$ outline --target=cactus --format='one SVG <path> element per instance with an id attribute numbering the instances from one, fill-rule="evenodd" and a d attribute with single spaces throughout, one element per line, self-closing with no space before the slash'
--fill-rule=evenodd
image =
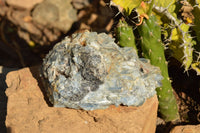
<path id="1" fill-rule="evenodd" d="M 170 5 L 169 2 L 165 1 L 165 5 L 159 4 L 158 5 L 160 6 L 155 6 L 153 10 L 155 14 L 159 16 L 161 18 L 160 20 L 161 25 L 163 26 L 165 30 L 162 30 L 166 32 L 166 28 L 168 32 L 167 37 L 165 35 L 165 38 L 167 38 L 169 42 L 168 45 L 169 45 L 169 49 L 172 51 L 172 55 L 171 56 L 178 60 L 180 62 L 181 62 L 185 69 L 185 71 L 188 71 L 193 61 L 193 48 L 195 44 L 195 41 L 193 41 L 191 35 L 189 34 L 189 30 L 190 26 L 184 23 L 180 20 L 178 19 L 176 14 L 179 13 L 176 11 L 175 13 L 175 8 L 176 4 L 175 1 L 171 1 Z M 172 8 L 167 8 L 167 7 L 171 7 Z"/>
<path id="2" fill-rule="evenodd" d="M 200 21 L 199 17 L 200 9 L 200 4 L 199 6 L 200 2 L 199 0 L 194 1 L 196 0 L 188 0 L 188 1 L 191 5 L 192 7 L 193 5 L 194 10 L 193 8 L 192 13 L 194 16 L 194 21 L 193 22 L 194 24 L 191 28 L 195 31 L 197 38 L 198 42 L 200 42 L 200 31 L 199 33 L 200 29 Z"/>
<path id="3" fill-rule="evenodd" d="M 178 110 L 175 98 L 173 94 L 173 92 L 170 80 L 169 80 L 167 64 L 164 53 L 164 47 L 161 41 L 161 31 L 160 26 L 158 26 L 155 22 L 156 20 L 154 16 L 151 16 L 148 20 L 144 20 L 143 24 L 137 28 L 142 39 L 141 43 L 141 47 L 143 52 L 144 57 L 150 59 L 152 65 L 158 66 L 161 70 L 162 75 L 164 78 L 162 81 L 162 86 L 161 88 L 157 88 L 157 92 L 159 101 L 159 110 L 162 116 L 166 121 L 170 121 L 179 119 Z"/>
<path id="4" fill-rule="evenodd" d="M 193 46 L 195 45 L 195 41 L 192 40 L 192 38 L 188 32 L 189 30 L 189 26 L 183 23 L 178 27 L 173 29 L 172 32 L 171 37 L 171 41 L 169 45 L 169 47 L 173 52 L 172 56 L 178 60 L 178 61 L 182 63 L 185 68 L 185 71 L 187 71 L 190 67 L 192 63 L 193 59 Z"/>
<path id="5" fill-rule="evenodd" d="M 163 38 L 158 38 L 161 40 L 160 43 L 164 44 L 163 50 L 161 51 L 167 50 L 171 51 L 169 56 L 173 57 L 180 62 L 186 71 L 192 69 L 196 71 L 197 75 L 200 75 L 200 45 L 195 45 L 200 43 L 200 21 L 199 17 L 200 9 L 200 0 L 161 0 L 163 1 L 157 0 L 152 0 L 150 3 L 149 0 L 141 1 L 135 1 L 134 6 L 128 5 L 127 3 L 129 0 L 124 0 L 125 5 L 120 1 L 117 2 L 118 6 L 122 9 L 119 11 L 125 12 L 124 15 L 129 15 L 130 9 L 134 8 L 135 11 L 137 11 L 138 16 L 134 16 L 139 18 L 140 23 L 134 25 L 134 29 L 138 30 L 143 39 L 142 47 L 137 44 L 138 51 L 141 51 L 141 48 L 145 57 L 151 59 L 152 64 L 157 65 L 158 61 L 156 62 L 150 55 L 152 52 L 152 55 L 157 56 L 156 50 L 152 50 L 149 45 L 144 45 L 144 42 L 148 43 L 153 42 L 153 40 L 145 41 L 144 37 L 149 37 L 142 34 L 148 35 L 150 32 L 152 37 L 158 37 L 156 31 L 154 34 L 152 30 L 159 30 L 155 28 L 150 24 L 152 18 L 149 18 L 151 12 L 156 17 L 155 21 L 160 25 Z M 160 96 L 165 94 L 161 92 L 167 91 L 163 88 L 172 88 L 169 84 L 165 86 L 164 82 L 163 85 L 162 91 L 156 90 Z M 145 26 L 149 26 L 154 29 L 145 29 L 148 31 L 143 31 L 145 28 Z M 148 20 L 144 20 L 145 24 L 141 26 L 137 27 L 138 25 L 142 24 L 144 17 Z M 164 53 L 163 51 L 161 55 L 160 53 L 160 58 L 164 58 Z M 166 80 L 169 75 L 164 75 L 166 82 L 170 82 Z M 162 71 L 164 70 L 162 65 L 161 70 Z M 135 41 L 139 38 L 135 37 Z M 167 112 L 163 112 L 165 116 Z M 129 46 L 127 44 L 122 46 Z M 175 113 L 173 117 L 176 117 Z M 165 70 L 167 70 L 166 67 L 165 65 Z M 171 119 L 165 118 L 169 120 Z M 140 28 L 143 27 L 144 29 Z M 168 103 L 165 104 L 168 105 Z M 162 114 L 162 108 L 161 111 Z M 125 6 L 127 7 L 122 7 Z"/>
<path id="6" fill-rule="evenodd" d="M 139 7 L 142 1 L 143 0 L 112 0 L 111 2 L 113 3 L 110 3 L 119 7 L 117 8 L 122 8 L 125 12 L 126 15 L 130 15 L 131 11 L 135 8 Z M 121 9 L 118 10 L 123 11 Z"/>
<path id="7" fill-rule="evenodd" d="M 200 75 L 200 62 L 195 62 L 197 63 L 192 63 L 191 68 L 192 66 L 192 69 L 196 71 L 197 75 Z"/>
<path id="8" fill-rule="evenodd" d="M 193 16 L 194 14 L 193 26 L 191 26 L 192 30 L 195 31 L 197 41 L 198 41 L 199 44 L 200 42 L 200 21 L 199 17 L 200 9 L 200 0 L 188 0 L 188 1 L 192 6 L 194 9 L 192 11 Z M 195 51 L 194 58 L 196 58 L 193 62 L 191 66 L 191 68 L 197 72 L 197 75 L 200 75 L 200 64 L 199 66 L 200 62 L 199 64 L 200 54 L 200 47 L 199 45 L 195 45 Z"/>
<path id="9" fill-rule="evenodd" d="M 200 68 L 198 64 L 200 57 L 200 46 L 195 44 L 200 42 L 200 31 L 199 33 L 200 27 L 200 22 L 199 18 L 200 8 L 199 4 L 200 2 L 199 0 L 189 0 L 185 1 L 180 1 L 179 0 L 179 5 L 176 3 L 173 4 L 178 6 L 182 6 L 182 8 L 178 8 L 184 12 L 180 15 L 185 15 L 187 16 L 183 16 L 183 20 L 178 19 L 176 15 L 171 15 L 173 14 L 177 14 L 178 9 L 177 9 L 173 11 L 174 10 L 169 11 L 165 8 L 154 8 L 154 12 L 156 15 L 163 16 L 169 20 L 167 21 L 162 19 L 162 23 L 164 23 L 168 25 L 171 29 L 169 30 L 170 38 L 168 38 L 170 41 L 169 45 L 169 49 L 173 51 L 173 52 L 172 56 L 182 63 L 182 67 L 183 65 L 185 67 L 185 71 L 189 70 L 190 68 L 194 69 L 197 73 L 198 76 L 199 74 Z M 194 31 L 196 35 L 194 36 L 196 37 L 192 37 L 190 33 L 192 31 Z M 159 9 L 163 9 L 162 11 Z M 180 5 L 181 2 L 182 5 Z"/>
<path id="10" fill-rule="evenodd" d="M 123 47 L 132 47 L 137 51 L 136 45 L 135 42 L 135 36 L 134 36 L 132 27 L 127 24 L 126 21 L 122 20 L 120 20 L 117 26 L 116 31 L 116 33 L 117 37 L 116 35 L 118 42 L 119 40 L 119 45 Z"/>
<path id="11" fill-rule="evenodd" d="M 155 25 L 156 20 L 155 17 L 149 17 L 151 18 L 145 17 L 149 20 L 144 20 L 145 23 L 140 26 L 137 28 L 142 39 L 141 46 L 141 48 L 143 52 L 143 56 L 146 58 L 150 59 L 152 65 L 158 66 L 160 68 L 162 75 L 164 78 L 162 81 L 162 86 L 161 88 L 157 88 L 157 92 L 159 101 L 159 110 L 163 118 L 167 121 L 173 121 L 179 119 L 178 109 L 177 106 L 175 98 L 173 94 L 171 83 L 169 79 L 168 72 L 167 63 L 165 59 L 164 51 L 164 47 L 161 41 L 161 32 L 160 28 L 156 23 Z M 152 5 L 154 1 L 149 5 L 148 6 L 140 5 L 144 7 L 141 8 L 148 7 L 148 12 L 145 8 L 143 11 L 145 12 L 142 12 L 140 7 L 138 14 L 142 16 L 141 12 L 147 15 L 147 14 L 150 15 L 151 13 L 151 8 L 153 7 Z M 119 37 L 120 36 L 119 32 L 117 32 Z M 128 46 L 127 43 L 126 45 L 122 45 L 124 46 Z M 142 21 L 142 20 L 143 19 L 139 20 Z"/>

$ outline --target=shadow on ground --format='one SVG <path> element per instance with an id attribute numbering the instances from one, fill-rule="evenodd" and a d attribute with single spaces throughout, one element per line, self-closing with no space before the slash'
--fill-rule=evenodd
<path id="1" fill-rule="evenodd" d="M 17 69 L 15 68 L 8 68 L 0 67 L 0 133 L 6 133 L 7 129 L 5 123 L 7 112 L 7 100 L 8 100 L 5 92 L 7 87 L 6 81 L 4 80 L 6 80 L 6 76 L 9 71 L 12 71 Z"/>
<path id="2" fill-rule="evenodd" d="M 48 97 L 47 94 L 45 87 L 47 87 L 45 85 L 47 84 L 44 83 L 44 79 L 39 75 L 41 75 L 40 72 L 40 67 L 42 66 L 38 65 L 36 66 L 34 66 L 29 68 L 31 73 L 32 73 L 32 75 L 37 81 L 38 85 L 41 90 L 41 91 L 43 94 L 45 100 L 49 107 L 53 107 L 53 106 L 50 102 Z"/>
<path id="3" fill-rule="evenodd" d="M 6 75 L 11 71 L 18 70 L 15 68 L 5 68 L 0 66 L 0 133 L 11 133 L 11 128 L 7 127 L 6 128 L 5 120 L 6 122 L 7 108 L 7 103 L 8 99 L 5 92 L 6 92 L 6 88 L 8 87 L 6 83 Z M 52 105 L 49 101 L 46 95 L 45 89 L 40 76 L 40 66 L 33 66 L 35 67 L 30 67 L 30 70 L 33 76 L 37 81 L 38 82 L 38 86 L 39 86 L 44 96 L 44 98 L 48 105 L 51 107 Z"/>
<path id="4" fill-rule="evenodd" d="M 7 97 L 5 93 L 5 91 L 7 87 L 6 83 L 5 82 L 6 77 L 5 74 L 0 74 L 0 132 L 2 133 L 6 133 L 6 128 L 5 123 L 7 112 Z"/>

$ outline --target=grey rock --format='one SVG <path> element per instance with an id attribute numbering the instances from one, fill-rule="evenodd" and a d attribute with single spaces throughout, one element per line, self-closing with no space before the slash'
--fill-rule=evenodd
<path id="1" fill-rule="evenodd" d="M 112 105 L 120 106 L 121 104 L 129 106 L 139 106 L 143 104 L 147 98 L 153 97 L 156 93 L 155 88 L 161 86 L 162 77 L 159 68 L 151 65 L 148 60 L 138 57 L 135 50 L 129 47 L 123 48 L 118 47 L 118 45 L 114 43 L 114 39 L 113 39 L 104 33 L 98 34 L 95 32 L 86 32 L 84 33 L 73 34 L 72 38 L 67 37 L 62 41 L 54 46 L 54 47 L 45 58 L 41 70 L 43 79 L 46 86 L 49 98 L 55 107 L 65 107 L 77 109 L 91 110 L 98 109 L 104 109 Z"/>
<path id="2" fill-rule="evenodd" d="M 89 4 L 93 1 L 91 0 L 72 0 L 72 5 L 73 5 L 75 9 L 81 9 L 86 7 L 90 5 Z"/>
<path id="3" fill-rule="evenodd" d="M 9 6 L 20 7 L 18 8 L 29 9 L 30 10 L 31 9 L 37 4 L 42 2 L 44 0 L 6 0 L 6 2 Z"/>
<path id="4" fill-rule="evenodd" d="M 45 1 L 36 6 L 32 13 L 33 20 L 37 23 L 38 23 L 51 28 L 57 28 L 62 31 L 65 32 L 66 32 L 70 29 L 72 25 L 77 19 L 77 12 L 73 7 L 71 4 L 71 1 L 67 0 L 45 0 Z"/>

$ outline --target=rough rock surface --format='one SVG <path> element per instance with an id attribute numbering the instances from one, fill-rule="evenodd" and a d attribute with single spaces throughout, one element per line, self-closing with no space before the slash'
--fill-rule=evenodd
<path id="1" fill-rule="evenodd" d="M 170 132 L 171 133 L 199 133 L 200 131 L 200 124 L 198 125 L 192 125 L 178 126 L 174 127 Z"/>
<path id="2" fill-rule="evenodd" d="M 7 87 L 6 93 L 8 97 L 7 111 L 6 124 L 8 131 L 14 133 L 57 133 L 55 132 L 64 133 L 72 133 L 70 132 L 79 133 L 105 133 L 103 132 L 112 133 L 155 133 L 158 102 L 156 95 L 149 99 L 140 107 L 129 107 L 123 106 L 115 107 L 111 106 L 110 108 L 103 110 L 88 111 L 71 109 L 50 107 L 45 100 L 43 93 L 44 90 L 39 79 L 39 67 L 32 68 L 26 68 L 8 73 L 6 80 L 8 88 Z"/>
<path id="3" fill-rule="evenodd" d="M 139 57 L 134 49 L 129 47 L 121 48 L 115 43 L 113 38 L 104 33 L 99 33 L 87 31 L 83 33 L 73 34 L 71 38 L 67 37 L 62 41 L 56 44 L 52 50 L 47 54 L 43 62 L 42 69 L 42 75 L 46 84 L 46 89 L 51 103 L 56 107 L 67 107 L 77 109 L 91 110 L 108 108 L 111 105 L 120 106 L 118 105 L 138 106 L 142 105 L 146 99 L 151 97 L 156 94 L 155 88 L 161 86 L 162 77 L 159 68 L 151 65 L 148 60 Z"/>
<path id="4" fill-rule="evenodd" d="M 1 66 L 0 67 L 0 133 L 6 133 L 6 128 L 5 123 L 7 111 L 7 98 L 5 92 L 5 91 L 7 87 L 6 82 L 5 83 L 6 76 L 8 72 L 16 70 L 18 68 L 9 68 Z"/>
<path id="5" fill-rule="evenodd" d="M 32 16 L 34 21 L 40 24 L 51 27 L 56 28 L 64 32 L 66 32 L 70 29 L 72 25 L 77 19 L 76 11 L 71 4 L 71 1 L 67 0 L 45 0 L 45 1 L 36 6 L 36 7 L 33 11 Z"/>
<path id="6" fill-rule="evenodd" d="M 93 1 L 91 0 L 72 0 L 72 2 L 71 2 L 74 8 L 77 9 L 81 9 L 88 6 L 90 3 L 91 2 Z"/>
<path id="7" fill-rule="evenodd" d="M 31 9 L 32 8 L 37 4 L 42 2 L 44 0 L 6 0 L 7 4 L 11 6 L 18 7 L 26 9 Z"/>

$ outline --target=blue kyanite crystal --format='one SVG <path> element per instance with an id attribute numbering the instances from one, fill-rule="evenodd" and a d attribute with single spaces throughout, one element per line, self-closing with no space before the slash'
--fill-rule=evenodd
<path id="1" fill-rule="evenodd" d="M 103 33 L 99 34 L 95 32 L 86 32 L 84 33 L 75 34 L 70 38 L 66 37 L 63 41 L 55 45 L 55 46 L 44 59 L 42 67 L 42 76 L 45 82 L 49 99 L 55 107 L 64 107 L 87 110 L 104 109 L 112 105 L 117 105 L 138 106 L 143 104 L 146 99 L 151 97 L 156 94 L 155 88 L 161 86 L 162 77 L 159 68 L 151 65 L 148 60 L 138 57 L 135 50 L 129 47 L 125 48 L 121 48 L 114 43 L 114 39 Z"/>

